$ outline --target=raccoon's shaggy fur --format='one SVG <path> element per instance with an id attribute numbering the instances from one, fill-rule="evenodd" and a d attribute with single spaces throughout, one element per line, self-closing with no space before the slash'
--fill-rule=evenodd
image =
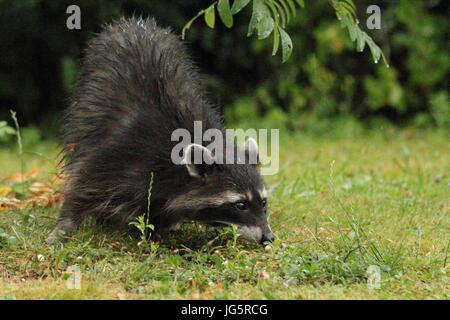
<path id="1" fill-rule="evenodd" d="M 216 128 L 223 131 L 224 126 L 220 115 L 207 100 L 201 90 L 197 72 L 180 40 L 167 29 L 160 28 L 153 19 L 130 18 L 121 20 L 108 26 L 89 43 L 78 80 L 63 122 L 63 131 L 65 159 L 64 172 L 66 179 L 64 190 L 65 199 L 61 211 L 58 225 L 48 239 L 52 242 L 60 231 L 68 233 L 76 229 L 82 220 L 88 215 L 107 220 L 127 222 L 147 211 L 147 200 L 150 175 L 154 173 L 151 201 L 150 221 L 158 229 L 170 227 L 184 220 L 191 220 L 211 222 L 228 220 L 213 212 L 200 218 L 199 211 L 208 207 L 201 199 L 211 195 L 222 196 L 229 190 L 244 193 L 256 186 L 263 188 L 264 183 L 253 165 L 241 165 L 237 171 L 234 165 L 224 165 L 219 180 L 213 181 L 205 188 L 205 181 L 193 178 L 183 165 L 174 165 L 171 160 L 171 151 L 177 142 L 171 142 L 171 133 L 178 128 L 186 128 L 193 134 L 193 121 L 202 121 L 203 129 Z"/>

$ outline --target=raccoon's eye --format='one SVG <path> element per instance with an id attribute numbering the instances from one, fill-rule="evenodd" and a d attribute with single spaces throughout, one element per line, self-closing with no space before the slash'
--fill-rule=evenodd
<path id="1" fill-rule="evenodd" d="M 267 204 L 267 199 L 263 199 L 262 202 L 263 207 L 266 208 Z"/>
<path id="2" fill-rule="evenodd" d="M 234 205 L 234 206 L 237 210 L 244 211 L 242 210 L 247 210 L 248 208 L 247 204 L 244 202 L 236 202 Z"/>

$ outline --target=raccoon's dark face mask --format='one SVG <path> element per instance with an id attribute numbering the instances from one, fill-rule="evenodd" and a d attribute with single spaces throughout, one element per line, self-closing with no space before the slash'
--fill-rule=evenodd
<path id="1" fill-rule="evenodd" d="M 256 164 L 216 164 L 210 151 L 201 145 L 191 144 L 185 150 L 184 164 L 188 173 L 196 183 L 196 187 L 191 189 L 188 193 L 173 201 L 168 205 L 168 209 L 177 207 L 193 211 L 192 219 L 201 222 L 217 226 L 230 225 L 237 225 L 239 234 L 243 238 L 261 243 L 274 240 L 274 235 L 269 226 L 267 211 L 268 203 L 266 189 Z M 258 152 L 258 147 L 253 139 L 249 140 L 244 147 L 247 155 L 251 152 Z M 202 152 L 206 161 L 196 165 L 189 159 L 193 159 L 193 152 Z"/>
<path id="2" fill-rule="evenodd" d="M 267 212 L 267 198 L 253 195 L 250 199 L 247 197 L 237 200 L 239 201 L 225 203 L 220 206 L 213 209 L 208 209 L 200 210 L 198 213 L 199 218 L 207 223 L 212 220 L 209 224 L 216 226 L 237 225 L 239 235 L 243 238 L 261 243 L 274 240 L 274 235 L 269 226 Z"/>

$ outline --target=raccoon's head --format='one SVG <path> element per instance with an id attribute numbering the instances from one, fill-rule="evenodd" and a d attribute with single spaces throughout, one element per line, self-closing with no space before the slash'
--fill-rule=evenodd
<path id="1" fill-rule="evenodd" d="M 268 205 L 267 193 L 265 185 L 256 164 L 249 164 L 247 160 L 242 164 L 237 164 L 235 160 L 233 164 L 218 164 L 210 150 L 198 144 L 190 144 L 185 148 L 183 162 L 191 182 L 186 186 L 188 191 L 178 196 L 167 203 L 166 207 L 167 211 L 182 211 L 192 220 L 216 226 L 237 225 L 240 236 L 246 239 L 256 241 L 262 244 L 266 241 L 274 241 L 274 235 L 269 227 L 267 211 Z M 244 148 L 244 153 L 249 160 L 251 153 L 258 153 L 258 147 L 254 139 L 249 139 Z M 192 160 L 195 152 L 200 152 L 202 155 L 200 163 Z"/>

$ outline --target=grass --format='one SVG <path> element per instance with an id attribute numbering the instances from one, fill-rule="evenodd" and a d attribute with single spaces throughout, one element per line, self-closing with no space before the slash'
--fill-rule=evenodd
<path id="1" fill-rule="evenodd" d="M 233 229 L 220 231 L 196 225 L 188 225 L 161 244 L 154 244 L 151 250 L 142 250 L 138 245 L 139 239 L 119 230 L 96 226 L 93 221 L 87 221 L 64 247 L 46 247 L 41 243 L 55 224 L 58 210 L 56 206 L 0 210 L 0 298 L 8 299 L 285 299 L 450 299 L 449 263 L 450 223 L 450 153 L 447 134 L 437 132 L 393 131 L 379 131 L 348 138 L 325 138 L 297 135 L 288 137 L 281 133 L 281 168 L 279 174 L 266 178 L 270 191 L 271 225 L 279 239 L 271 246 L 261 247 L 236 239 Z M 24 159 L 27 169 L 39 167 L 38 181 L 48 181 L 55 171 L 58 147 L 52 142 L 42 142 L 24 149 Z M 20 171 L 20 161 L 16 149 L 4 147 L 0 151 L 0 185 L 5 184 L 5 176 Z M 66 287 L 67 267 L 76 265 L 82 270 L 82 285 L 80 290 L 71 290 Z M 370 265 L 381 269 L 381 286 L 373 289 L 367 285 L 367 270 Z"/>

